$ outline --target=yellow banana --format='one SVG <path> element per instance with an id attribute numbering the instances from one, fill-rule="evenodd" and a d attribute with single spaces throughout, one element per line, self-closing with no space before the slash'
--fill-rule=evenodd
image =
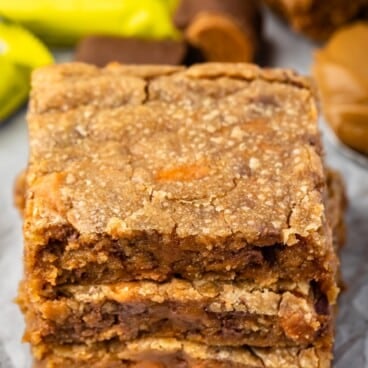
<path id="1" fill-rule="evenodd" d="M 20 26 L 0 17 L 0 123 L 4 120 L 20 106 L 26 100 L 29 90 L 31 71 L 36 67 L 52 63 L 53 59 L 50 53 L 42 43 L 29 32 Z"/>
<path id="2" fill-rule="evenodd" d="M 109 35 L 158 39 L 179 37 L 171 19 L 171 15 L 179 0 L 39 0 L 35 1 L 23 0 L 0 0 L 0 13 L 22 24 L 48 43 L 60 45 L 69 45 L 74 43 L 83 36 L 90 35 Z"/>

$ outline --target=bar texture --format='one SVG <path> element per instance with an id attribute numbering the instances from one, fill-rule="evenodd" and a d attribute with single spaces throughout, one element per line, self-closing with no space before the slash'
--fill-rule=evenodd
<path id="1" fill-rule="evenodd" d="M 263 285 L 288 278 L 298 281 L 308 279 L 317 279 L 331 300 L 335 300 L 334 273 L 337 265 L 332 246 L 331 232 L 326 224 L 324 203 L 325 177 L 320 155 L 321 149 L 314 98 L 306 80 L 283 70 L 265 71 L 252 66 L 212 64 L 192 67 L 186 70 L 113 66 L 100 70 L 91 66 L 76 64 L 42 69 L 34 74 L 32 99 L 28 116 L 31 141 L 31 154 L 27 177 L 27 196 L 25 212 L 26 269 L 44 290 L 53 285 L 80 283 L 101 283 L 142 279 L 163 281 L 175 275 L 191 280 L 203 277 L 215 279 L 254 279 Z"/>
<path id="2" fill-rule="evenodd" d="M 25 259 L 25 277 L 20 287 L 19 302 L 26 318 L 25 340 L 31 343 L 38 367 L 189 367 L 299 367 L 329 367 L 332 355 L 334 318 L 338 293 L 338 250 L 344 242 L 343 212 L 346 204 L 342 183 L 337 173 L 325 170 L 314 90 L 309 80 L 287 70 L 269 70 L 246 64 L 203 64 L 188 68 L 161 66 L 128 66 L 113 64 L 101 69 L 80 62 L 42 68 L 33 74 L 31 99 L 28 116 L 30 143 L 30 159 L 25 173 L 20 175 L 16 186 L 15 201 L 24 218 Z"/>

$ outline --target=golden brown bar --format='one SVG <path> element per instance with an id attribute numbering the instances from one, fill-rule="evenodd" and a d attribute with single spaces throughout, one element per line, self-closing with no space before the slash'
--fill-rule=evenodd
<path id="1" fill-rule="evenodd" d="M 35 356 L 43 366 L 143 367 L 155 364 L 159 367 L 278 367 L 283 364 L 292 367 L 329 367 L 333 341 L 333 319 L 337 294 L 337 252 L 343 234 L 331 230 L 343 227 L 342 212 L 344 203 L 341 186 L 333 175 L 326 173 L 323 163 L 314 92 L 307 79 L 286 70 L 264 70 L 249 64 L 203 64 L 186 69 L 160 66 L 124 66 L 116 64 L 101 69 L 83 64 L 74 63 L 40 69 L 33 76 L 30 108 L 28 116 L 31 152 L 25 178 L 21 177 L 16 195 L 18 207 L 24 207 L 25 277 L 19 297 L 28 323 L 25 339 L 31 342 Z"/>
<path id="2" fill-rule="evenodd" d="M 43 292 L 52 295 L 52 285 L 73 284 L 88 284 L 147 279 L 163 281 L 176 275 L 191 280 L 199 278 L 253 280 L 261 285 L 271 284 L 283 279 L 316 280 L 333 303 L 336 296 L 334 277 L 337 262 L 333 250 L 330 230 L 326 223 L 324 202 L 325 178 L 321 158 L 321 148 L 314 97 L 307 80 L 285 70 L 263 70 L 247 64 L 207 64 L 183 70 L 177 68 L 112 66 L 101 70 L 81 63 L 40 69 L 33 77 L 33 90 L 29 116 L 31 155 L 26 179 L 27 193 L 25 213 L 26 271 Z"/>

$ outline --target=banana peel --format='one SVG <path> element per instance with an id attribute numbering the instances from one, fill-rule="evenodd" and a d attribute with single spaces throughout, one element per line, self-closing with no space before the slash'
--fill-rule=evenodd
<path id="1" fill-rule="evenodd" d="M 0 17 L 0 123 L 4 121 L 26 101 L 30 87 L 30 76 L 33 69 L 53 62 L 53 57 L 44 45 L 28 31 L 17 24 Z"/>
<path id="2" fill-rule="evenodd" d="M 172 14 L 178 4 L 179 0 L 64 0 L 39 0 L 35 1 L 23 0 L 0 0 L 0 12 L 5 16 L 21 24 L 31 31 L 48 44 L 63 46 L 73 45 L 84 36 L 91 35 L 103 35 L 157 39 L 173 39 L 178 38 L 179 34 L 172 22 Z"/>

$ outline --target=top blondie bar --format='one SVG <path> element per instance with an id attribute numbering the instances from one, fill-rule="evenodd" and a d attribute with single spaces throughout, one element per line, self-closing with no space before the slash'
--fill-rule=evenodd
<path id="1" fill-rule="evenodd" d="M 101 283 L 143 279 L 162 281 L 174 276 L 191 280 L 199 278 L 253 280 L 261 285 L 270 285 L 282 280 L 315 280 L 330 299 L 334 300 L 336 260 L 325 212 L 326 182 L 322 159 L 315 98 L 308 80 L 288 70 L 268 70 L 245 64 L 203 64 L 188 68 L 157 66 L 128 66 L 112 64 L 102 70 L 79 62 L 38 69 L 33 75 L 31 100 L 28 118 L 30 141 L 30 158 L 26 176 L 25 220 L 24 224 L 26 275 L 46 292 L 48 285 Z"/>

